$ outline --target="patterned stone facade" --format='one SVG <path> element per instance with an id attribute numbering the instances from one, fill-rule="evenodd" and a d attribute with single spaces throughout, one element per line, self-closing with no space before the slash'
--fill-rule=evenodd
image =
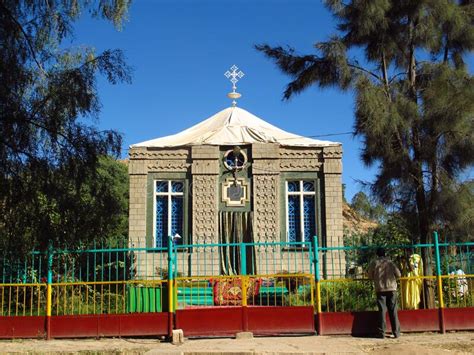
<path id="1" fill-rule="evenodd" d="M 218 175 L 194 175 L 192 188 L 193 192 L 192 212 L 193 228 L 193 242 L 199 244 L 217 242 L 218 228 L 217 224 L 218 212 Z"/>
<path id="2" fill-rule="evenodd" d="M 280 236 L 279 199 L 279 192 L 280 180 L 278 175 L 253 175 L 254 191 L 254 238 L 256 242 L 272 242 L 279 241 Z"/>
<path id="3" fill-rule="evenodd" d="M 276 144 L 253 144 L 252 149 L 253 163 L 252 168 L 254 189 L 253 190 L 254 231 L 254 240 L 257 242 L 275 242 L 280 240 L 280 170 L 278 157 L 279 153 L 279 146 Z"/>
<path id="4" fill-rule="evenodd" d="M 217 242 L 218 230 L 218 187 L 219 165 L 219 149 L 215 146 L 194 146 L 192 150 L 192 208 L 191 212 L 192 218 L 192 231 L 193 243 L 199 244 Z"/>
<path id="5" fill-rule="evenodd" d="M 284 147 L 271 143 L 248 145 L 250 179 L 252 188 L 250 198 L 253 215 L 254 241 L 259 242 L 270 242 L 286 240 L 283 228 L 285 221 L 285 191 L 281 189 L 287 177 L 298 178 L 299 174 L 317 178 L 320 184 L 320 191 L 322 224 L 321 236 L 328 246 L 342 245 L 343 230 L 342 223 L 342 187 L 341 183 L 342 163 L 342 149 L 340 145 L 325 147 Z M 148 196 L 150 189 L 150 173 L 164 178 L 178 173 L 187 175 L 189 200 L 188 210 L 190 226 L 188 230 L 194 244 L 218 242 L 218 223 L 220 192 L 220 177 L 223 167 L 220 158 L 220 146 L 193 146 L 186 148 L 132 148 L 129 153 L 130 195 L 130 211 L 129 228 L 130 242 L 135 246 L 146 246 L 146 238 L 152 238 L 150 226 L 154 222 L 149 220 L 152 215 L 149 209 L 153 209 L 153 199 Z M 337 266 L 330 274 L 343 274 L 345 269 L 344 255 L 330 255 L 326 254 L 325 258 L 337 258 Z M 296 253 L 286 252 L 278 256 L 278 265 L 284 265 L 287 259 L 298 258 Z M 195 265 L 196 254 L 191 256 L 189 270 L 197 270 L 203 265 Z M 212 265 L 218 269 L 218 252 L 214 250 Z M 301 265 L 301 270 L 306 269 L 309 265 Z"/>

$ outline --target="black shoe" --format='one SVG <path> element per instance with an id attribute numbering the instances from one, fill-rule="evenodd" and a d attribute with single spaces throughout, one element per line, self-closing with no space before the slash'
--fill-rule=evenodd
<path id="1" fill-rule="evenodd" d="M 375 335 L 375 339 L 376 338 L 384 339 L 385 337 L 386 336 L 382 334 L 379 334 Z"/>

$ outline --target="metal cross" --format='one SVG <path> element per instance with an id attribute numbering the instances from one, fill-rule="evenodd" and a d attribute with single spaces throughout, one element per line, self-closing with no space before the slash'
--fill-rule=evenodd
<path id="1" fill-rule="evenodd" d="M 229 79 L 230 77 L 230 82 L 234 85 L 232 86 L 233 92 L 235 92 L 236 88 L 236 84 L 240 78 L 242 78 L 244 75 L 245 74 L 241 71 L 239 69 L 236 65 L 234 65 L 229 69 L 232 71 L 227 71 L 223 74 Z"/>

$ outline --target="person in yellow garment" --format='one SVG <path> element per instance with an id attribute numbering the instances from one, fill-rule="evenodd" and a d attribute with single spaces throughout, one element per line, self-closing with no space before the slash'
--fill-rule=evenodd
<path id="1" fill-rule="evenodd" d="M 414 310 L 419 309 L 421 298 L 421 293 L 423 282 L 423 262 L 421 256 L 418 254 L 412 254 L 407 260 L 407 262 L 403 269 L 403 276 L 409 278 L 401 282 L 402 300 L 402 309 Z"/>

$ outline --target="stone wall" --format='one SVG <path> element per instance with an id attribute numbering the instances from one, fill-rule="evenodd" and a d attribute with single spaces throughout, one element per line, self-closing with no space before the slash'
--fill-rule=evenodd
<path id="1" fill-rule="evenodd" d="M 193 243 L 197 244 L 212 243 L 217 243 L 218 227 L 218 195 L 219 159 L 219 150 L 217 146 L 194 146 L 192 149 L 192 205 L 191 213 L 192 217 L 192 231 Z"/>
<path id="2" fill-rule="evenodd" d="M 280 241 L 280 179 L 279 156 L 279 146 L 276 144 L 252 144 L 252 150 L 253 162 L 252 166 L 253 182 L 253 201 L 254 223 L 254 238 L 255 242 L 273 242 Z"/>
<path id="3" fill-rule="evenodd" d="M 324 162 L 323 166 L 324 180 L 324 193 L 326 233 L 326 244 L 328 247 L 337 246 L 343 246 L 343 226 L 342 203 L 343 202 L 341 177 L 342 171 L 342 149 L 339 147 L 329 147 L 323 149 L 323 154 Z M 335 277 L 344 276 L 346 267 L 344 253 L 339 251 L 333 251 L 325 255 L 327 267 L 327 277 Z"/>
<path id="4" fill-rule="evenodd" d="M 315 173 L 319 178 L 321 190 L 322 226 L 321 241 L 328 246 L 341 246 L 343 241 L 342 192 L 341 176 L 342 172 L 342 146 L 305 148 L 291 147 L 281 147 L 277 144 L 251 144 L 252 199 L 252 208 L 254 216 L 254 238 L 256 242 L 272 242 L 286 240 L 280 227 L 284 217 L 284 200 L 284 196 L 282 174 Z M 152 204 L 153 198 L 149 198 L 151 180 L 147 175 L 153 173 L 166 178 L 166 174 L 179 173 L 187 173 L 189 180 L 189 209 L 191 225 L 189 229 L 194 244 L 218 243 L 219 179 L 220 167 L 222 163 L 219 158 L 219 146 L 194 146 L 189 148 L 161 149 L 131 148 L 129 154 L 130 194 L 129 227 L 130 244 L 136 247 L 150 246 L 145 240 L 152 235 L 151 225 L 149 208 L 153 208 Z M 213 267 L 212 273 L 218 272 L 219 268 L 218 252 L 210 252 L 207 256 L 196 254 L 188 255 L 185 268 L 194 273 L 201 271 L 205 263 Z M 345 271 L 344 253 L 329 253 L 325 255 L 328 264 L 337 259 L 335 268 L 328 270 L 327 275 L 343 275 Z M 279 272 L 288 260 L 303 260 L 292 251 L 285 254 L 278 253 L 273 272 Z M 143 258 L 147 270 L 152 270 L 155 258 Z M 309 265 L 297 262 L 295 268 L 305 272 Z M 269 253 L 263 249 L 258 251 Z"/>

